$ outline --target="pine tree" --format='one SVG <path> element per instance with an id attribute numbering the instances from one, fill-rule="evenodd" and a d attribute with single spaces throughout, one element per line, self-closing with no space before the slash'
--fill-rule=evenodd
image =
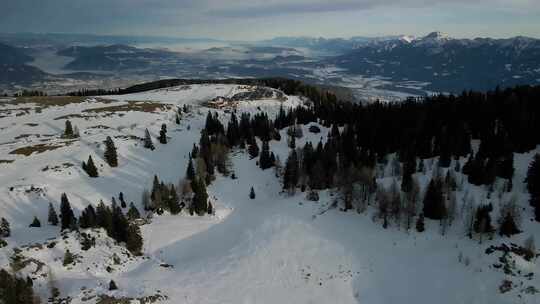
<path id="1" fill-rule="evenodd" d="M 284 178 L 284 182 L 283 182 L 285 190 L 294 191 L 298 183 L 299 175 L 299 164 L 297 154 L 295 150 L 292 150 L 287 160 L 285 167 Z"/>
<path id="2" fill-rule="evenodd" d="M 133 203 L 134 202 L 131 202 L 127 214 L 128 219 L 131 220 L 139 219 L 140 218 L 140 214 L 138 210 Z"/>
<path id="3" fill-rule="evenodd" d="M 10 274 L 9 272 L 3 269 L 0 269 L 0 303 L 11 304 L 32 304 L 39 303 L 39 299 L 34 293 L 33 288 L 33 284 L 32 280 L 28 277 L 24 278 L 19 276 Z"/>
<path id="4" fill-rule="evenodd" d="M 48 214 L 48 223 L 54 226 L 57 226 L 59 221 L 58 218 L 57 214 L 52 204 L 53 203 L 49 203 Z"/>
<path id="5" fill-rule="evenodd" d="M 0 221 L 0 237 L 4 237 L 5 238 L 10 237 L 11 233 L 10 225 L 8 221 L 4 218 L 2 217 Z"/>
<path id="6" fill-rule="evenodd" d="M 159 141 L 162 144 L 167 144 L 167 128 L 166 124 L 162 124 L 160 132 Z"/>
<path id="7" fill-rule="evenodd" d="M 263 170 L 270 168 L 274 165 L 274 161 L 272 159 L 272 154 L 270 153 L 268 141 L 263 141 L 262 146 L 262 150 L 260 154 L 259 163 L 260 168 Z"/>
<path id="8" fill-rule="evenodd" d="M 79 226 L 84 229 L 97 227 L 98 226 L 97 215 L 95 210 L 93 206 L 92 205 L 88 205 L 81 213 L 80 217 L 79 218 Z"/>
<path id="9" fill-rule="evenodd" d="M 423 213 L 425 217 L 436 220 L 440 220 L 446 217 L 446 209 L 443 196 L 442 189 L 442 183 L 439 177 L 434 177 L 430 182 L 427 189 L 424 199 Z"/>
<path id="10" fill-rule="evenodd" d="M 190 155 L 190 158 L 195 159 L 199 158 L 198 157 L 199 152 L 199 148 L 194 142 L 192 149 L 192 151 Z"/>
<path id="11" fill-rule="evenodd" d="M 175 121 L 177 125 L 181 125 L 180 124 L 181 119 L 179 114 L 177 112 Z"/>
<path id="12" fill-rule="evenodd" d="M 120 204 L 122 208 L 126 208 L 127 206 L 126 201 L 125 203 L 123 192 L 120 192 L 119 195 Z"/>
<path id="13" fill-rule="evenodd" d="M 118 165 L 118 161 L 116 148 L 114 143 L 111 137 L 107 136 L 105 143 L 106 146 L 105 149 L 104 157 L 108 164 L 112 167 L 117 167 Z"/>
<path id="14" fill-rule="evenodd" d="M 91 156 L 89 156 L 88 161 L 85 163 L 84 161 L 82 165 L 83 166 L 83 170 L 91 177 L 93 178 L 98 177 L 98 171 L 96 166 L 95 165 Z"/>
<path id="15" fill-rule="evenodd" d="M 39 220 L 35 215 L 32 222 L 29 226 L 30 227 L 37 228 L 41 227 L 41 224 Z"/>
<path id="16" fill-rule="evenodd" d="M 197 177 L 192 183 L 192 187 L 194 192 L 193 202 L 192 203 L 194 210 L 194 212 L 201 216 L 207 213 L 208 203 L 208 195 L 206 191 L 206 186 L 204 180 Z"/>
<path id="17" fill-rule="evenodd" d="M 101 200 L 96 209 L 96 223 L 98 227 L 104 228 L 109 236 L 113 236 L 112 210 L 109 207 L 105 205 L 103 201 L 102 202 Z"/>
<path id="18" fill-rule="evenodd" d="M 175 215 L 181 212 L 181 207 L 180 207 L 178 194 L 174 185 L 175 184 L 172 184 L 168 187 L 170 187 L 169 191 L 168 203 L 167 201 L 168 208 L 171 213 L 171 214 Z"/>
<path id="19" fill-rule="evenodd" d="M 39 298 L 36 297 L 33 292 L 32 285 L 33 285 L 32 280 L 27 277 L 25 279 L 16 275 L 12 275 L 8 272 L 3 269 L 0 269 L 0 303 L 12 304 L 33 304 L 38 302 Z"/>
<path id="20" fill-rule="evenodd" d="M 61 230 L 65 230 L 68 229 L 72 230 L 76 229 L 76 220 L 72 209 L 71 208 L 67 195 L 64 192 L 61 196 L 60 214 L 61 220 Z"/>
<path id="21" fill-rule="evenodd" d="M 69 138 L 73 137 L 74 133 L 72 125 L 70 121 L 71 120 L 66 120 L 65 124 L 64 137 Z"/>
<path id="22" fill-rule="evenodd" d="M 111 206 L 112 216 L 112 231 L 111 235 L 114 239 L 120 243 L 127 242 L 128 234 L 128 226 L 129 224 L 123 213 L 121 208 L 117 205 L 114 202 Z"/>
<path id="23" fill-rule="evenodd" d="M 140 229 L 138 225 L 133 224 L 129 224 L 129 225 L 127 229 L 127 235 L 126 248 L 133 254 L 137 256 L 138 256 L 142 255 L 143 239 L 141 235 Z"/>
<path id="24" fill-rule="evenodd" d="M 404 164 L 403 169 L 403 173 L 401 186 L 401 190 L 404 192 L 408 192 L 411 190 L 412 186 L 412 175 L 415 173 L 416 169 L 416 159 L 413 157 L 409 157 L 405 163 Z"/>
<path id="25" fill-rule="evenodd" d="M 189 159 L 187 168 L 186 173 L 186 179 L 192 181 L 195 179 L 195 175 L 196 175 L 194 167 L 192 158 L 190 157 Z"/>
<path id="26" fill-rule="evenodd" d="M 208 209 L 207 211 L 208 215 L 213 215 L 214 213 L 214 211 L 212 203 L 209 200 L 208 205 Z"/>
<path id="27" fill-rule="evenodd" d="M 118 288 L 114 280 L 111 280 L 109 283 L 109 291 L 117 290 Z"/>
<path id="28" fill-rule="evenodd" d="M 255 199 L 256 195 L 255 194 L 254 188 L 252 187 L 251 187 L 249 196 L 251 200 L 252 199 Z"/>
<path id="29" fill-rule="evenodd" d="M 63 266 L 67 266 L 73 264 L 75 260 L 74 259 L 74 255 L 68 250 L 66 250 L 66 251 L 63 258 Z"/>
<path id="30" fill-rule="evenodd" d="M 144 146 L 144 148 L 149 149 L 153 151 L 155 148 L 152 141 L 151 136 L 148 129 L 145 129 Z"/>
<path id="31" fill-rule="evenodd" d="M 251 159 L 256 158 L 258 155 L 259 157 L 259 148 L 255 139 L 254 137 L 250 142 L 248 148 L 248 152 L 250 156 Z"/>
<path id="32" fill-rule="evenodd" d="M 535 219 L 540 222 L 540 154 L 536 154 L 528 169 L 526 181 L 528 190 L 530 195 L 530 205 L 534 208 L 535 212 Z"/>

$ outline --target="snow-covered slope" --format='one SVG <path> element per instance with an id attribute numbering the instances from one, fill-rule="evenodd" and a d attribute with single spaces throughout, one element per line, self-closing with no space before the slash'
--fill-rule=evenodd
<path id="1" fill-rule="evenodd" d="M 282 188 L 272 169 L 263 171 L 241 151 L 233 151 L 232 162 L 237 180 L 219 175 L 208 189 L 210 199 L 217 209 L 215 216 L 193 217 L 186 214 L 154 216 L 151 223 L 141 226 L 144 238 L 144 256 L 136 258 L 128 255 L 124 248 L 98 231 L 88 232 L 99 240 L 94 248 L 87 251 L 81 250 L 77 233 L 60 236 L 58 228 L 46 224 L 47 205 L 50 201 L 58 209 L 61 193 L 66 192 L 77 216 L 87 204 L 97 204 L 101 199 L 108 203 L 122 190 L 128 203 L 132 200 L 142 211 L 140 199 L 142 190 L 150 187 L 154 173 L 165 181 L 175 183 L 185 175 L 188 156 L 193 144 L 198 142 L 208 109 L 202 105 L 218 96 L 229 97 L 253 88 L 234 85 L 193 85 L 127 95 L 77 100 L 61 106 L 17 103 L 5 99 L 0 108 L 0 154 L 0 215 L 12 223 L 12 237 L 8 238 L 8 247 L 0 248 L 0 267 L 7 267 L 16 246 L 21 248 L 22 260 L 33 258 L 40 262 L 30 263 L 19 271 L 35 279 L 34 285 L 44 299 L 52 286 L 58 287 L 63 297 L 72 297 L 72 303 L 95 303 L 104 295 L 117 298 L 146 299 L 169 303 L 514 303 L 538 303 L 538 295 L 523 291 L 530 286 L 539 286 L 539 264 L 511 256 L 521 274 L 512 276 L 492 266 L 499 261 L 500 253 L 485 254 L 486 247 L 509 241 L 497 237 L 482 242 L 466 238 L 459 225 L 455 225 L 442 237 L 437 222 L 426 221 L 427 230 L 422 234 L 393 227 L 384 229 L 375 221 L 371 207 L 363 214 L 341 211 L 333 205 L 337 195 L 331 191 L 321 191 L 319 202 L 308 202 L 302 192 L 292 196 L 280 194 Z M 287 107 L 302 105 L 302 97 L 288 96 L 283 100 L 271 99 L 239 101 L 236 110 L 254 113 L 262 110 L 275 115 L 280 105 Z M 523 178 L 533 153 L 516 155 L 514 187 L 520 205 L 526 206 Z M 156 137 L 163 122 L 168 126 L 169 144 L 161 145 L 155 139 L 156 151 L 145 150 L 139 139 L 146 128 Z M 107 135 L 112 137 L 118 149 L 120 167 L 112 169 L 103 160 L 103 141 Z M 531 234 L 540 237 L 539 224 L 529 222 L 528 209 L 523 218 L 525 234 L 515 235 L 511 241 L 520 244 Z M 60 138 L 67 114 L 80 131 L 81 138 L 73 141 Z M 96 179 L 89 178 L 79 166 L 90 154 L 93 158 L 101 176 Z M 315 143 L 329 131 L 322 126 L 320 135 L 308 132 L 309 125 L 304 127 L 304 137 L 295 143 L 301 148 L 308 140 Z M 271 141 L 270 148 L 284 163 L 289 151 L 286 141 Z M 460 190 L 460 197 L 468 193 L 484 200 L 487 190 L 465 184 Z M 183 117 L 180 125 L 175 124 L 175 108 L 186 104 L 192 106 L 191 112 Z M 63 266 L 61 260 L 66 248 L 79 257 L 75 266 Z M 499 287 L 504 279 L 511 280 L 516 288 L 504 294 L 499 293 Z M 28 228 L 33 216 L 41 218 L 43 228 Z M 377 179 L 381 185 L 390 184 L 393 179 L 386 174 Z M 119 290 L 108 291 L 107 284 L 112 279 L 118 284 Z M 216 110 L 225 123 L 228 119 L 227 108 Z M 27 156 L 11 153 L 19 148 L 19 153 L 50 149 L 41 153 L 35 152 Z M 430 175 L 417 174 L 424 188 Z M 256 197 L 253 201 L 248 196 L 251 185 L 255 189 Z M 535 274 L 531 280 L 523 276 L 531 272 Z M 27 246 L 36 242 L 45 246 Z M 45 245 L 56 242 L 52 249 Z"/>

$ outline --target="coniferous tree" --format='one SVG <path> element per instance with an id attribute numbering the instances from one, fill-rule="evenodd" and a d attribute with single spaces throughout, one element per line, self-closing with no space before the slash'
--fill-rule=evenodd
<path id="1" fill-rule="evenodd" d="M 195 175 L 196 175 L 194 167 L 192 158 L 190 157 L 189 159 L 187 168 L 186 173 L 186 179 L 192 181 L 195 179 Z"/>
<path id="2" fill-rule="evenodd" d="M 134 224 L 129 224 L 127 228 L 127 235 L 126 248 L 133 254 L 137 256 L 143 255 L 142 254 L 143 238 L 142 238 L 139 226 L 138 226 Z"/>
<path id="3" fill-rule="evenodd" d="M 84 171 L 91 177 L 93 178 L 98 177 L 98 171 L 96 166 L 95 165 L 91 156 L 89 156 L 88 160 L 85 164 L 84 160 L 82 166 Z"/>
<path id="4" fill-rule="evenodd" d="M 181 212 L 181 207 L 180 207 L 178 194 L 174 185 L 175 184 L 171 184 L 170 186 L 168 200 L 167 202 L 168 208 L 171 213 L 171 214 L 175 215 Z"/>
<path id="5" fill-rule="evenodd" d="M 153 144 L 151 136 L 148 129 L 145 129 L 144 146 L 144 148 L 148 149 L 153 150 L 155 149 L 154 144 Z"/>
<path id="6" fill-rule="evenodd" d="M 114 280 L 111 280 L 109 283 L 109 291 L 117 290 L 118 288 Z"/>
<path id="7" fill-rule="evenodd" d="M 260 168 L 264 170 L 270 168 L 274 165 L 274 161 L 272 161 L 272 157 L 269 149 L 269 145 L 268 141 L 263 141 L 262 146 L 262 150 L 260 154 L 259 163 Z"/>
<path id="8" fill-rule="evenodd" d="M 195 159 L 199 158 L 198 157 L 199 152 L 199 148 L 194 142 L 193 146 L 192 151 L 190 155 L 190 158 Z"/>
<path id="9" fill-rule="evenodd" d="M 81 214 L 79 218 L 79 226 L 84 229 L 89 228 L 93 228 L 98 226 L 96 211 L 92 205 L 88 205 L 81 213 Z"/>
<path id="10" fill-rule="evenodd" d="M 71 120 L 66 120 L 65 124 L 64 137 L 70 138 L 74 136 L 74 133 L 72 125 L 70 121 Z"/>
<path id="11" fill-rule="evenodd" d="M 198 177 L 192 182 L 192 186 L 194 194 L 193 201 L 192 203 L 194 212 L 201 216 L 207 213 L 208 203 L 208 195 L 206 191 L 206 186 L 204 181 Z"/>
<path id="12" fill-rule="evenodd" d="M 28 277 L 25 279 L 11 274 L 7 271 L 3 269 L 0 269 L 0 303 L 11 304 L 34 304 L 39 303 L 39 299 L 34 293 L 33 288 L 33 284 L 32 280 Z"/>
<path id="13" fill-rule="evenodd" d="M 251 187 L 249 196 L 251 200 L 252 199 L 255 199 L 256 195 L 255 194 L 254 188 L 252 187 Z"/>
<path id="14" fill-rule="evenodd" d="M 108 164 L 112 167 L 117 167 L 118 165 L 118 160 L 116 148 L 114 143 L 111 137 L 109 136 L 108 135 L 105 141 L 105 150 L 104 157 Z"/>
<path id="15" fill-rule="evenodd" d="M 68 229 L 72 230 L 76 229 L 77 222 L 72 209 L 71 208 L 67 195 L 64 192 L 61 196 L 60 214 L 61 220 L 61 230 L 65 230 Z"/>
<path id="16" fill-rule="evenodd" d="M 75 262 L 74 255 L 67 249 L 65 253 L 63 259 L 63 266 L 67 266 L 74 263 Z"/>
<path id="17" fill-rule="evenodd" d="M 248 152 L 250 156 L 252 159 L 258 156 L 259 156 L 259 148 L 255 139 L 254 137 L 249 143 L 248 150 Z"/>
<path id="18" fill-rule="evenodd" d="M 446 208 L 444 202 L 443 194 L 442 189 L 442 181 L 437 177 L 433 177 L 428 186 L 424 199 L 423 213 L 425 217 L 436 220 L 440 220 L 446 217 Z"/>
<path id="19" fill-rule="evenodd" d="M 48 223 L 54 226 L 57 226 L 59 221 L 58 218 L 57 214 L 52 204 L 53 203 L 49 203 L 48 212 Z"/>
<path id="20" fill-rule="evenodd" d="M 162 144 L 167 144 L 167 128 L 166 124 L 162 124 L 160 132 L 159 141 Z"/>
<path id="21" fill-rule="evenodd" d="M 126 208 L 127 206 L 126 201 L 125 203 L 123 192 L 120 192 L 119 195 L 120 204 L 122 208 Z"/>
<path id="22" fill-rule="evenodd" d="M 232 147 L 239 145 L 240 138 L 240 134 L 238 122 L 237 118 L 235 113 L 233 112 L 229 121 L 227 128 L 226 135 L 229 145 Z"/>
<path id="23" fill-rule="evenodd" d="M 292 150 L 288 158 L 285 166 L 284 179 L 283 183 L 284 185 L 284 189 L 290 191 L 294 191 L 298 183 L 299 175 L 299 164 L 297 154 L 295 150 Z"/>
<path id="24" fill-rule="evenodd" d="M 211 202 L 208 202 L 208 209 L 207 211 L 208 215 L 213 215 L 214 213 L 214 211 L 213 206 Z"/>
<path id="25" fill-rule="evenodd" d="M 128 226 L 129 224 L 123 213 L 121 208 L 114 203 L 111 205 L 112 217 L 112 231 L 111 236 L 117 241 L 121 243 L 123 242 L 127 242 L 128 234 Z"/>
<path id="26" fill-rule="evenodd" d="M 404 192 L 408 192 L 411 190 L 413 181 L 412 180 L 412 175 L 415 173 L 416 169 L 416 159 L 413 157 L 409 157 L 405 163 L 404 164 L 403 169 L 403 173 L 401 186 L 401 190 Z"/>
<path id="27" fill-rule="evenodd" d="M 128 219 L 131 220 L 139 219 L 140 218 L 140 214 L 138 210 L 133 203 L 134 202 L 131 202 L 127 214 Z"/>
<path id="28" fill-rule="evenodd" d="M 29 227 L 36 228 L 42 227 L 41 226 L 41 224 L 39 220 L 35 215 L 32 222 L 29 226 Z"/>
<path id="29" fill-rule="evenodd" d="M 175 121 L 177 125 L 179 125 L 181 120 L 180 116 L 177 112 Z"/>
<path id="30" fill-rule="evenodd" d="M 0 237 L 4 237 L 5 238 L 10 237 L 11 233 L 10 224 L 6 219 L 2 217 L 0 220 Z"/>
<path id="31" fill-rule="evenodd" d="M 535 214 L 535 219 L 540 222 L 540 154 L 536 154 L 533 160 L 529 166 L 526 179 L 527 186 L 530 196 L 530 205 L 534 208 Z"/>
<path id="32" fill-rule="evenodd" d="M 112 211 L 109 207 L 105 205 L 103 201 L 100 201 L 100 202 L 97 207 L 95 212 L 96 214 L 96 223 L 98 227 L 104 228 L 109 236 L 113 235 Z"/>

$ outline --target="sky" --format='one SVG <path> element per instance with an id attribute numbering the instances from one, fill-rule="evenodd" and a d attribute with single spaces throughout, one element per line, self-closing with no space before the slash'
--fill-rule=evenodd
<path id="1" fill-rule="evenodd" d="M 540 0 L 325 0 L 108 0 L 0 0 L 0 32 L 71 33 L 165 36 L 193 38 L 201 37 L 231 40 L 260 40 L 280 36 L 304 36 L 327 37 L 378 36 L 407 34 L 421 36 L 433 31 L 440 31 L 459 38 L 489 37 L 501 38 L 521 35 L 540 38 Z"/>

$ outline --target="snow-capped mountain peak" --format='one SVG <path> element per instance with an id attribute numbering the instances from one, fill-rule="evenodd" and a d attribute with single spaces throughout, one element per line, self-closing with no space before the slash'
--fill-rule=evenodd
<path id="1" fill-rule="evenodd" d="M 416 37 L 411 35 L 404 35 L 398 38 L 400 39 L 398 40 L 408 43 L 414 42 L 412 41 L 416 40 Z"/>

